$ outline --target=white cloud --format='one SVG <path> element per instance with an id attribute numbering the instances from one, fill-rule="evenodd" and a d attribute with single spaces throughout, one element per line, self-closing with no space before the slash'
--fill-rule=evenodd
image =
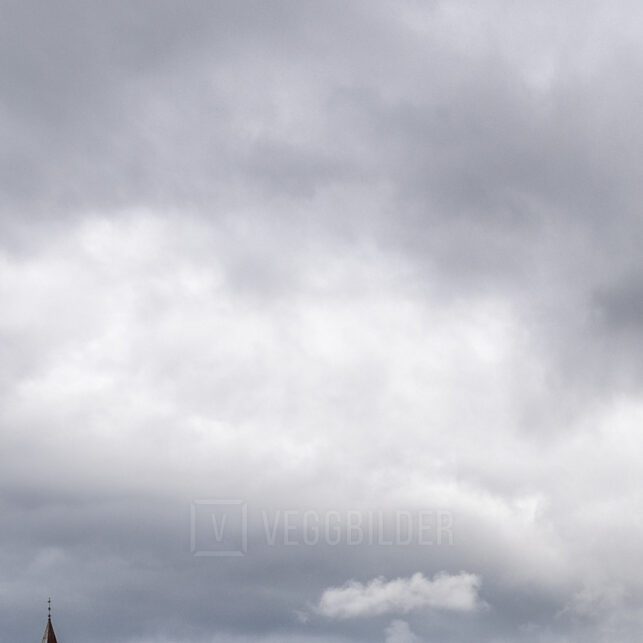
<path id="1" fill-rule="evenodd" d="M 366 584 L 351 581 L 342 587 L 329 588 L 325 590 L 319 602 L 318 611 L 327 617 L 342 619 L 391 613 L 405 613 L 422 608 L 468 612 L 475 610 L 479 606 L 478 594 L 481 578 L 474 574 L 462 572 L 456 575 L 451 575 L 444 573 L 437 574 L 431 579 L 426 578 L 422 573 L 417 573 L 408 578 L 398 578 L 387 582 L 382 578 L 376 578 Z"/>
<path id="2" fill-rule="evenodd" d="M 420 639 L 415 635 L 407 623 L 401 620 L 393 620 L 386 631 L 386 643 L 420 643 Z"/>

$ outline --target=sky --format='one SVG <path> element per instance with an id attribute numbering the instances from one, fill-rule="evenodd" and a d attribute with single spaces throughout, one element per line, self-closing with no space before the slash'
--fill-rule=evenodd
<path id="1" fill-rule="evenodd" d="M 634 643 L 643 627 L 643 391 L 643 181 L 643 7 L 635 1 L 381 0 L 152 0 L 0 0 L 0 642 L 38 641 L 45 624 L 49 595 L 59 643 Z"/>

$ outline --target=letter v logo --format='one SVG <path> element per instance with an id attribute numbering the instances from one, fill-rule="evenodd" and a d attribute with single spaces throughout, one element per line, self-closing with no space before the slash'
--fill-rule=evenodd
<path id="1" fill-rule="evenodd" d="M 216 542 L 222 542 L 223 540 L 227 518 L 227 514 L 223 514 L 222 516 L 218 516 L 214 512 L 211 517 L 214 535 Z"/>

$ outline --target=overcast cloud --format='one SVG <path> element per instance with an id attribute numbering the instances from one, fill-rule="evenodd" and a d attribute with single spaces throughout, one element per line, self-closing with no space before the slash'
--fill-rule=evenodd
<path id="1" fill-rule="evenodd" d="M 469 0 L 175 1 L 0 1 L 0 642 L 39 640 L 50 594 L 60 643 L 314 643 L 402 642 L 634 643 L 643 627 L 642 425 L 643 421 L 643 194 L 643 8 L 636 2 Z M 242 556 L 209 555 L 231 548 Z"/>

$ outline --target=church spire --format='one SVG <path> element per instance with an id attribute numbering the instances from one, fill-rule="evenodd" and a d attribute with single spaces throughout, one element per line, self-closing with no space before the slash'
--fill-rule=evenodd
<path id="1" fill-rule="evenodd" d="M 57 643 L 56 637 L 51 619 L 51 600 L 49 597 L 48 602 L 48 615 L 46 627 L 42 639 L 42 643 Z"/>

